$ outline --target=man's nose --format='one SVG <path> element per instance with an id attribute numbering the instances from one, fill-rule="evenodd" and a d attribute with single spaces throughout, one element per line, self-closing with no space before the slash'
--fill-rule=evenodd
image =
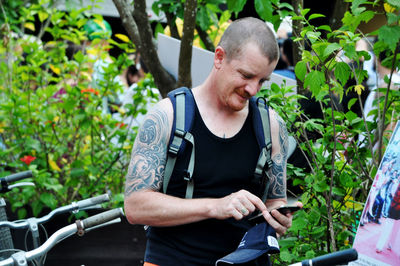
<path id="1" fill-rule="evenodd" d="M 258 82 L 256 81 L 249 81 L 246 86 L 245 89 L 246 91 L 251 97 L 256 95 L 258 92 L 260 88 L 260 86 Z"/>

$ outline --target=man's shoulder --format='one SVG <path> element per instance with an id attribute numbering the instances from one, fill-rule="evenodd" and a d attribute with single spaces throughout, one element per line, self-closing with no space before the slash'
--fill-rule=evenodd
<path id="1" fill-rule="evenodd" d="M 147 119 L 151 119 L 151 120 L 156 116 L 167 120 L 167 127 L 169 130 L 172 126 L 173 116 L 173 108 L 171 103 L 168 98 L 164 98 L 158 102 L 153 106 L 151 108 L 147 113 L 145 118 L 144 121 Z"/>

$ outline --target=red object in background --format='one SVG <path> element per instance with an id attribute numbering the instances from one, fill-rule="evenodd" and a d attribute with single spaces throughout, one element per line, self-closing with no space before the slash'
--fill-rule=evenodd
<path id="1" fill-rule="evenodd" d="M 81 89 L 81 93 L 85 93 L 88 92 L 92 93 L 96 95 L 99 95 L 99 91 L 96 90 L 92 88 L 88 88 L 86 89 Z"/>
<path id="2" fill-rule="evenodd" d="M 20 159 L 20 160 L 29 166 L 33 160 L 34 161 L 36 158 L 36 157 L 28 155 L 26 155 L 21 158 Z"/>

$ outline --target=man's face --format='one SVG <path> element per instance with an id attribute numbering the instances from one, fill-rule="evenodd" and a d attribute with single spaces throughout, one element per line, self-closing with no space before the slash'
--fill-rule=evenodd
<path id="1" fill-rule="evenodd" d="M 239 111 L 247 106 L 248 99 L 255 95 L 260 89 L 264 81 L 268 80 L 278 61 L 269 62 L 268 58 L 262 55 L 257 45 L 249 42 L 243 49 L 239 56 L 228 61 L 225 53 L 225 57 L 221 61 L 218 74 L 218 89 L 217 94 L 224 106 L 234 111 Z"/>

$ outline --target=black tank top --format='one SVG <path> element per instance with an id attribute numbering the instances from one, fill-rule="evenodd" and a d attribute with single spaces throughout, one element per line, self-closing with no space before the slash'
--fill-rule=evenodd
<path id="1" fill-rule="evenodd" d="M 196 106 L 192 132 L 195 142 L 195 163 L 193 176 L 194 180 L 194 191 L 193 198 L 220 198 L 243 189 L 247 190 L 259 196 L 261 188 L 253 183 L 254 171 L 260 151 L 252 125 L 252 115 L 250 110 L 247 119 L 239 132 L 231 138 L 219 138 L 209 131 L 204 123 Z M 236 249 L 245 232 L 250 228 L 250 224 L 245 220 L 237 221 L 231 218 L 226 220 L 209 219 L 194 223 L 171 227 L 150 227 L 147 232 L 148 240 L 146 250 L 145 261 L 160 265 L 215 265 L 216 260 L 228 254 Z M 191 148 L 189 144 L 185 150 L 182 156 L 178 158 L 168 187 L 167 194 L 184 198 L 187 184 L 184 178 L 190 156 Z"/>

